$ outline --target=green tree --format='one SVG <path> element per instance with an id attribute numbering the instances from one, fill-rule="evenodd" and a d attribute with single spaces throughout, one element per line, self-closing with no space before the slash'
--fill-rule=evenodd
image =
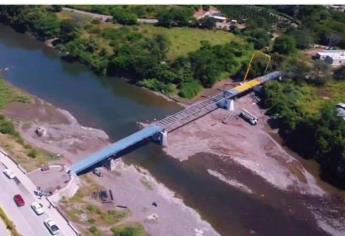
<path id="1" fill-rule="evenodd" d="M 334 78 L 336 80 L 345 80 L 345 67 L 344 65 L 334 71 L 333 79 Z"/>
<path id="2" fill-rule="evenodd" d="M 203 18 L 200 22 L 200 26 L 201 28 L 212 29 L 216 26 L 216 22 L 214 18 L 210 17 L 205 17 L 207 18 Z"/>
<path id="3" fill-rule="evenodd" d="M 296 51 L 296 43 L 293 37 L 289 36 L 282 36 L 277 38 L 276 38 L 274 42 L 273 51 L 282 54 L 288 54 L 292 53 Z"/>
<path id="4" fill-rule="evenodd" d="M 114 8 L 112 11 L 112 16 L 114 21 L 120 23 L 120 24 L 129 25 L 133 25 L 137 24 L 137 15 L 123 8 Z"/>

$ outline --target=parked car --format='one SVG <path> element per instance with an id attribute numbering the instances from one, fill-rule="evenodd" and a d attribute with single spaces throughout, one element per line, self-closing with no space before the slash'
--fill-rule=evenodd
<path id="1" fill-rule="evenodd" d="M 52 235 L 56 235 L 59 234 L 60 231 L 58 226 L 57 225 L 53 220 L 48 218 L 48 220 L 47 218 L 44 222 L 44 224 L 49 231 Z"/>
<path id="2" fill-rule="evenodd" d="M 20 207 L 24 206 L 25 205 L 25 201 L 24 200 L 20 194 L 16 194 L 15 196 L 14 194 L 14 200 L 17 206 Z"/>
<path id="3" fill-rule="evenodd" d="M 16 175 L 11 171 L 13 170 L 8 169 L 4 169 L 3 171 L 4 175 L 8 177 L 10 179 L 12 179 L 16 177 Z"/>
<path id="4" fill-rule="evenodd" d="M 35 201 L 35 203 L 34 201 L 31 205 L 31 207 L 36 214 L 38 215 L 42 215 L 45 211 L 43 204 Z"/>

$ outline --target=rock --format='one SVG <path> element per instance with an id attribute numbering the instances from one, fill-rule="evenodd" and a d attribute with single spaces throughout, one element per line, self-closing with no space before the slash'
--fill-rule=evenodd
<path id="1" fill-rule="evenodd" d="M 40 137 L 42 137 L 46 136 L 47 132 L 47 130 L 43 127 L 37 127 L 35 131 L 36 135 Z"/>

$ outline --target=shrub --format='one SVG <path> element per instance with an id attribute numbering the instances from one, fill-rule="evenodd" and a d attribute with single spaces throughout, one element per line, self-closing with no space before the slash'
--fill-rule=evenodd
<path id="1" fill-rule="evenodd" d="M 192 81 L 185 82 L 181 84 L 179 94 L 179 96 L 190 99 L 191 98 L 195 97 L 202 89 L 202 88 L 201 84 L 197 81 L 196 80 L 192 80 Z"/>
<path id="2" fill-rule="evenodd" d="M 0 120 L 0 133 L 12 135 L 15 135 L 16 137 L 17 133 L 15 129 L 14 126 L 11 122 L 4 119 Z"/>
<path id="3" fill-rule="evenodd" d="M 32 158 L 36 158 L 38 153 L 37 152 L 35 149 L 31 149 L 28 154 L 28 156 Z"/>

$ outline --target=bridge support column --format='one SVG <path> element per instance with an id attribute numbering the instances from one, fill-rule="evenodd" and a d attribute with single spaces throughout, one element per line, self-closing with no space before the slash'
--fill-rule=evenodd
<path id="1" fill-rule="evenodd" d="M 161 146 L 166 147 L 168 146 L 168 142 L 167 138 L 168 132 L 165 130 L 162 131 L 153 136 L 153 140 L 161 145 Z"/>
<path id="2" fill-rule="evenodd" d="M 108 158 L 110 159 L 106 160 L 105 165 L 104 165 L 108 170 L 113 171 L 117 169 L 121 169 L 123 166 L 123 162 L 119 159 Z"/>
<path id="3" fill-rule="evenodd" d="M 234 100 L 232 99 L 224 99 L 221 104 L 219 104 L 220 107 L 224 109 L 229 111 L 233 111 L 234 109 Z"/>

